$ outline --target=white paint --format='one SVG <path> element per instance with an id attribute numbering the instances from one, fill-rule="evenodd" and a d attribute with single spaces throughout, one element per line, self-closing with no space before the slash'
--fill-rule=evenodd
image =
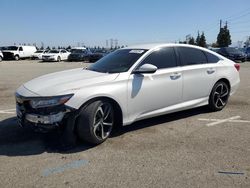
<path id="1" fill-rule="evenodd" d="M 212 126 L 220 124 L 227 122 L 240 123 L 250 123 L 250 121 L 244 120 L 238 120 L 242 117 L 238 116 L 234 116 L 226 119 L 209 119 L 201 118 L 197 120 L 202 121 L 213 121 L 210 123 L 206 124 L 207 127 Z"/>
<path id="2" fill-rule="evenodd" d="M 6 110 L 0 110 L 0 114 L 16 114 L 16 109 L 8 109 Z"/>

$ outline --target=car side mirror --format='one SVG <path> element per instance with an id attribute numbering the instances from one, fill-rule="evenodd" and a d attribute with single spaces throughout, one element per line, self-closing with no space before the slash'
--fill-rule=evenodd
<path id="1" fill-rule="evenodd" d="M 156 72 L 157 71 L 157 67 L 151 64 L 145 64 L 135 69 L 132 73 L 135 74 L 151 74 Z"/>

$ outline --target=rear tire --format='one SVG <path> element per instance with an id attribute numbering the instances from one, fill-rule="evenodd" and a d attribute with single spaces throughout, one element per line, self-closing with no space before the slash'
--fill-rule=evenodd
<path id="1" fill-rule="evenodd" d="M 100 144 L 106 140 L 110 135 L 114 125 L 114 109 L 112 105 L 109 101 L 104 100 L 100 100 L 92 103 L 87 106 L 82 108 L 79 116 L 76 123 L 76 128 L 78 136 L 81 140 L 85 141 L 92 144 Z"/>
<path id="2" fill-rule="evenodd" d="M 209 105 L 210 110 L 215 111 L 219 111 L 223 109 L 226 105 L 227 104 L 230 93 L 230 90 L 228 84 L 222 81 L 218 81 L 214 86 L 209 97 Z"/>

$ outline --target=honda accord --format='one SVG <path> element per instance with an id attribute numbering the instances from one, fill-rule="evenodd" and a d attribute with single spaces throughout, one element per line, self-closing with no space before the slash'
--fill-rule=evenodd
<path id="1" fill-rule="evenodd" d="M 237 89 L 240 82 L 239 73 L 240 65 L 218 54 L 207 49 L 191 45 L 179 44 L 148 44 L 123 48 L 115 51 L 109 54 L 87 68 L 80 68 L 53 73 L 36 78 L 24 84 L 17 89 L 16 94 L 16 106 L 18 121 L 21 126 L 27 126 L 36 128 L 40 130 L 49 130 L 58 127 L 71 127 L 64 129 L 72 132 L 82 140 L 94 144 L 99 144 L 105 141 L 110 135 L 114 127 L 118 125 L 129 125 L 136 121 L 161 115 L 206 105 L 213 111 L 217 111 L 221 110 L 226 106 L 229 96 L 233 94 Z"/>

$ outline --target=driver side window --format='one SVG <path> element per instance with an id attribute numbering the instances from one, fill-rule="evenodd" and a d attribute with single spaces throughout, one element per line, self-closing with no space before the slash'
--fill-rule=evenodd
<path id="1" fill-rule="evenodd" d="M 141 66 L 145 64 L 150 64 L 154 65 L 159 69 L 170 68 L 175 67 L 177 66 L 176 57 L 175 53 L 174 48 L 170 47 L 164 47 L 166 48 L 161 48 L 158 50 L 153 51 L 153 52 L 146 57 L 140 65 Z"/>
<path id="2" fill-rule="evenodd" d="M 19 51 L 23 51 L 23 48 L 21 47 L 19 47 Z"/>

